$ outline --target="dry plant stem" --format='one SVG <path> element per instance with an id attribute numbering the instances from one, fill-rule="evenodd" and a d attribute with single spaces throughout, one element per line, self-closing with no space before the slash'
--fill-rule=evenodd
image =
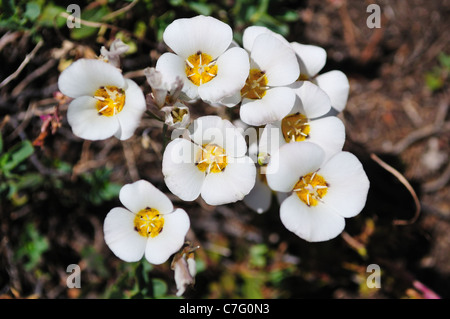
<path id="1" fill-rule="evenodd" d="M 129 4 L 120 9 L 117 10 L 106 15 L 102 18 L 103 21 L 107 21 L 119 15 L 128 11 L 134 7 L 138 1 L 139 0 L 134 0 Z"/>
<path id="2" fill-rule="evenodd" d="M 428 183 L 423 184 L 422 189 L 424 192 L 431 193 L 439 190 L 445 186 L 447 184 L 450 179 L 450 163 L 448 163 L 446 168 L 442 174 L 441 173 L 440 177 L 435 180 L 427 182 Z"/>
<path id="3" fill-rule="evenodd" d="M 31 60 L 39 49 L 44 43 L 43 40 L 40 40 L 29 54 L 27 54 L 25 58 L 16 70 L 15 72 L 14 72 L 6 78 L 0 83 L 0 88 L 4 87 L 6 85 L 11 81 L 16 78 L 25 67 Z"/>
<path id="4" fill-rule="evenodd" d="M 414 216 L 409 220 L 394 220 L 393 223 L 395 225 L 407 225 L 411 224 L 415 222 L 419 216 L 421 208 L 421 205 L 417 195 L 413 188 L 407 180 L 402 174 L 386 163 L 373 153 L 370 154 L 371 159 L 378 163 L 382 167 L 396 177 L 406 188 L 410 193 L 414 201 L 416 208 Z"/>
<path id="5" fill-rule="evenodd" d="M 126 162 L 128 169 L 128 171 L 132 180 L 132 181 L 136 181 L 140 179 L 140 178 L 137 167 L 136 166 L 135 156 L 132 148 L 129 142 L 123 141 L 122 140 L 122 145 Z"/>
<path id="6" fill-rule="evenodd" d="M 420 140 L 425 138 L 436 134 L 445 132 L 450 131 L 450 122 L 446 122 L 441 126 L 436 126 L 436 124 L 431 124 L 424 126 L 420 129 L 414 131 L 410 134 L 401 140 L 392 147 L 391 151 L 394 155 L 398 155 L 401 153 L 412 144 Z"/>
<path id="7" fill-rule="evenodd" d="M 48 61 L 44 64 L 38 68 L 36 69 L 22 80 L 13 90 L 11 94 L 12 97 L 16 97 L 21 94 L 21 93 L 26 87 L 26 86 L 37 78 L 41 76 L 51 69 L 56 63 L 57 61 L 52 59 Z"/>

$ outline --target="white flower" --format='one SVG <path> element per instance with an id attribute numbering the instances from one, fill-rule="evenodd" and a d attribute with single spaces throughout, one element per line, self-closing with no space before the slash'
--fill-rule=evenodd
<path id="1" fill-rule="evenodd" d="M 181 102 L 177 102 L 172 106 L 166 106 L 160 109 L 165 113 L 165 124 L 173 128 L 178 129 L 182 129 L 187 128 L 190 124 L 190 115 L 189 108 Z"/>
<path id="2" fill-rule="evenodd" d="M 258 126 L 282 119 L 293 107 L 295 100 L 295 93 L 288 86 L 298 79 L 300 71 L 295 53 L 287 41 L 279 35 L 263 27 L 249 27 L 244 31 L 243 40 L 243 47 L 250 52 L 250 71 L 245 85 L 240 92 L 240 96 L 235 96 L 236 100 L 242 99 L 240 110 L 240 114 L 241 120 L 250 125 Z"/>
<path id="3" fill-rule="evenodd" d="M 325 66 L 327 56 L 326 51 L 320 47 L 312 45 L 306 45 L 295 42 L 292 42 L 291 45 L 298 57 L 302 73 L 300 76 L 300 80 L 310 80 L 326 92 L 330 98 L 332 107 L 339 112 L 345 108 L 349 93 L 349 82 L 347 76 L 342 71 L 334 70 L 318 75 L 319 71 Z"/>
<path id="4" fill-rule="evenodd" d="M 325 241 L 338 236 L 343 230 L 345 226 L 345 218 L 353 217 L 360 213 L 365 204 L 369 187 L 369 181 L 361 163 L 354 155 L 348 152 L 340 152 L 324 162 L 325 154 L 320 147 L 313 143 L 305 142 L 303 143 L 289 143 L 280 148 L 278 152 L 272 157 L 267 169 L 267 178 L 268 184 L 273 190 L 292 193 L 282 203 L 280 207 L 280 218 L 285 227 L 300 237 L 310 242 Z"/>
<path id="5" fill-rule="evenodd" d="M 247 147 L 245 139 L 232 123 L 217 116 L 206 116 L 196 119 L 190 127 L 189 139 L 177 138 L 168 144 L 163 155 L 162 170 L 166 184 L 170 191 L 183 200 L 188 201 L 194 200 L 200 195 L 209 205 L 219 205 L 238 201 L 248 194 L 253 187 L 255 182 L 256 169 L 252 160 L 246 155 Z"/>
<path id="6" fill-rule="evenodd" d="M 232 46 L 232 29 L 226 24 L 212 17 L 198 16 L 191 18 L 177 19 L 167 26 L 163 36 L 165 42 L 175 53 L 165 53 L 157 60 L 156 69 L 162 73 L 167 82 L 172 83 L 179 76 L 183 81 L 183 87 L 182 92 L 186 94 L 188 98 L 193 99 L 199 98 L 212 104 L 239 91 L 244 85 L 249 69 L 249 61 L 247 52 L 241 48 Z"/>
<path id="7" fill-rule="evenodd" d="M 69 105 L 67 113 L 67 119 L 75 135 L 87 140 L 101 140 L 114 136 L 122 140 L 130 138 L 139 125 L 142 115 L 146 108 L 146 104 L 144 94 L 138 85 L 130 79 L 125 79 L 119 69 L 101 60 L 89 59 L 79 59 L 62 72 L 58 81 L 59 90 L 67 96 L 74 98 Z"/>
<path id="8" fill-rule="evenodd" d="M 328 95 L 317 86 L 308 81 L 301 81 L 291 85 L 297 97 L 294 107 L 282 120 L 266 125 L 260 139 L 259 148 L 260 156 L 269 156 L 278 150 L 278 148 L 287 143 L 308 141 L 317 144 L 322 147 L 325 152 L 325 159 L 342 150 L 345 140 L 345 129 L 344 125 L 340 119 L 334 116 L 323 117 L 331 108 L 331 104 Z"/>
<path id="9" fill-rule="evenodd" d="M 190 226 L 189 217 L 183 209 L 175 209 L 167 196 L 150 183 L 144 180 L 140 180 L 131 184 L 124 185 L 121 189 L 119 195 L 120 200 L 126 208 L 118 207 L 112 209 L 107 215 L 104 222 L 104 234 L 106 243 L 117 257 L 127 262 L 133 262 L 141 260 L 144 254 L 148 262 L 155 264 L 163 263 L 183 246 L 184 240 Z"/>

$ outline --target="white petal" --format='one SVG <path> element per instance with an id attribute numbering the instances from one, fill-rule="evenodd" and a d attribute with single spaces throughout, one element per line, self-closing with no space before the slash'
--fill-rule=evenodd
<path id="1" fill-rule="evenodd" d="M 163 228 L 160 234 L 153 238 L 149 237 L 145 251 L 145 257 L 149 263 L 156 264 L 161 264 L 167 261 L 171 255 L 177 252 L 182 246 L 184 244 L 185 238 L 190 226 L 190 221 L 186 212 L 182 209 L 176 209 L 175 211 L 169 214 L 164 214 L 164 223 Z"/>
<path id="2" fill-rule="evenodd" d="M 298 97 L 296 103 L 300 104 L 298 107 L 304 110 L 304 114 L 307 118 L 312 119 L 322 116 L 326 114 L 330 111 L 331 107 L 331 103 L 330 99 L 326 93 L 320 88 L 316 85 L 308 81 L 299 81 L 290 86 L 294 91 Z"/>
<path id="3" fill-rule="evenodd" d="M 252 48 L 251 55 L 252 61 L 258 65 L 259 69 L 266 72 L 267 81 L 269 86 L 281 86 L 288 85 L 297 80 L 300 74 L 300 71 L 296 55 L 292 48 L 286 45 L 281 41 L 272 35 L 268 34 L 260 34 L 255 40 Z"/>
<path id="4" fill-rule="evenodd" d="M 361 162 L 352 154 L 348 152 L 340 152 L 334 156 L 327 162 L 323 166 L 319 172 L 329 185 L 327 192 L 323 199 L 327 205 L 331 207 L 343 217 L 352 217 L 358 215 L 363 208 L 366 202 L 368 192 L 370 184 Z"/>
<path id="5" fill-rule="evenodd" d="M 134 229 L 134 221 L 135 215 L 131 212 L 123 208 L 118 207 L 112 209 L 107 215 L 104 221 L 104 226 L 103 226 L 105 241 L 108 246 L 117 257 L 127 262 L 134 262 L 138 261 L 143 257 L 147 240 L 147 238 L 140 235 Z"/>
<path id="6" fill-rule="evenodd" d="M 267 90 L 266 93 L 262 99 L 255 100 L 244 98 L 240 108 L 240 114 L 241 120 L 250 125 L 259 126 L 276 121 L 280 121 L 283 117 L 287 115 L 294 105 L 296 98 L 296 96 L 292 89 L 288 87 L 275 87 Z"/>
<path id="7" fill-rule="evenodd" d="M 235 94 L 228 96 L 224 98 L 218 102 L 214 103 L 211 103 L 212 106 L 218 107 L 222 106 L 231 107 L 237 106 L 236 105 L 241 102 L 241 95 L 240 91 L 237 91 Z"/>
<path id="8" fill-rule="evenodd" d="M 210 205 L 220 205 L 235 202 L 244 198 L 251 190 L 254 187 L 256 174 L 256 168 L 254 163 L 248 156 L 236 159 L 230 158 L 225 170 L 219 173 L 211 173 L 207 175 L 202 188 L 201 193 L 202 198 Z"/>
<path id="9" fill-rule="evenodd" d="M 325 152 L 325 161 L 335 154 L 341 151 L 345 142 L 345 129 L 344 125 L 340 119 L 333 116 L 322 118 L 315 120 L 310 120 L 310 132 L 309 137 L 307 141 L 318 144 Z"/>
<path id="10" fill-rule="evenodd" d="M 211 115 L 207 116 L 203 116 L 196 119 L 189 128 L 190 133 L 190 137 L 194 143 L 202 146 L 205 144 L 215 144 L 220 147 L 224 148 L 225 143 L 224 124 L 222 118 L 218 116 Z"/>
<path id="11" fill-rule="evenodd" d="M 223 148 L 224 148 L 227 156 L 238 157 L 245 155 L 247 148 L 246 142 L 242 134 L 242 130 L 237 129 L 230 121 L 222 119 L 218 116 L 203 116 L 196 119 L 190 127 L 191 132 L 190 137 L 193 141 L 199 145 L 214 144 Z"/>
<path id="12" fill-rule="evenodd" d="M 128 85 L 127 89 L 125 92 L 125 104 L 121 112 L 117 114 L 120 126 L 120 130 L 116 133 L 116 137 L 122 140 L 125 140 L 131 137 L 138 126 L 139 126 L 141 118 L 146 109 L 146 103 L 144 95 L 141 89 L 134 81 L 127 79 L 126 81 Z"/>
<path id="13" fill-rule="evenodd" d="M 298 181 L 300 177 L 313 172 L 319 169 L 324 159 L 325 153 L 318 145 L 307 142 L 293 142 L 283 145 L 276 153 L 271 156 L 266 172 L 267 181 L 270 188 L 276 191 L 285 192 L 290 192 Z"/>
<path id="14" fill-rule="evenodd" d="M 93 59 L 79 59 L 66 68 L 60 75 L 58 81 L 59 90 L 64 94 L 70 97 L 74 98 L 87 95 L 88 96 L 93 96 L 96 90 L 103 86 L 115 86 L 121 88 L 125 88 L 125 81 L 119 69 L 104 61 Z"/>
<path id="15" fill-rule="evenodd" d="M 168 213 L 173 211 L 173 207 L 172 203 L 168 197 L 161 191 L 149 182 L 144 180 L 140 180 L 133 183 L 124 185 L 121 189 L 119 194 L 119 198 L 122 204 L 133 213 L 137 213 L 142 210 L 148 207 L 156 209 L 161 213 Z"/>
<path id="16" fill-rule="evenodd" d="M 99 115 L 96 106 L 97 100 L 92 97 L 87 96 L 83 96 L 75 99 L 70 103 L 67 112 L 67 120 L 72 129 L 73 133 L 79 137 L 89 140 L 101 140 L 106 139 L 114 135 L 120 128 L 117 117 L 111 117 Z"/>
<path id="17" fill-rule="evenodd" d="M 278 121 L 271 124 L 266 125 L 260 137 L 259 146 L 259 154 L 263 155 L 267 154 L 268 155 L 275 154 L 282 145 L 287 144 L 282 134 L 281 127 L 281 123 L 282 122 Z"/>
<path id="18" fill-rule="evenodd" d="M 261 181 L 261 176 L 257 173 L 255 185 L 248 195 L 245 196 L 243 200 L 246 205 L 255 211 L 260 214 L 267 211 L 270 207 L 272 199 L 272 191 L 265 182 Z"/>
<path id="19" fill-rule="evenodd" d="M 182 92 L 187 95 L 189 99 L 194 99 L 198 98 L 198 87 L 187 78 L 185 70 L 185 61 L 181 58 L 175 54 L 168 52 L 170 53 L 165 53 L 160 56 L 156 64 L 155 69 L 161 73 L 165 83 L 174 83 L 178 76 L 183 82 Z"/>
<path id="20" fill-rule="evenodd" d="M 198 88 L 198 92 L 202 100 L 212 103 L 216 103 L 226 97 L 234 95 L 242 89 L 248 76 L 250 67 L 248 54 L 244 49 L 235 47 L 228 50 L 218 58 L 216 64 L 218 69 L 217 76 L 210 81 L 202 85 Z"/>
<path id="21" fill-rule="evenodd" d="M 266 27 L 260 26 L 250 26 L 245 29 L 243 34 L 242 43 L 243 41 L 243 46 L 247 51 L 251 51 L 255 40 L 259 35 L 264 34 L 268 34 L 274 36 L 288 46 L 290 45 L 288 41 L 282 36 L 279 34 L 272 31 Z"/>
<path id="22" fill-rule="evenodd" d="M 195 158 L 201 150 L 200 147 L 185 139 L 177 138 L 167 145 L 163 155 L 162 170 L 166 185 L 173 194 L 186 201 L 190 201 L 194 200 L 199 196 L 205 177 L 205 173 L 200 171 L 195 164 Z"/>
<path id="23" fill-rule="evenodd" d="M 343 230 L 345 226 L 345 219 L 323 205 L 320 205 L 308 207 L 305 203 L 302 202 L 296 194 L 293 194 L 284 200 L 280 207 L 280 217 L 283 224 L 286 228 L 301 238 L 310 242 L 318 242 L 332 239 L 339 235 Z"/>
<path id="24" fill-rule="evenodd" d="M 232 31 L 231 27 L 217 19 L 205 16 L 197 16 L 192 18 L 188 18 L 178 19 L 169 24 L 165 30 L 163 36 L 165 43 L 178 55 L 185 59 L 199 51 L 209 54 L 214 59 L 221 55 L 230 45 L 232 40 Z"/>
<path id="25" fill-rule="evenodd" d="M 301 44 L 296 42 L 292 42 L 291 45 L 295 52 L 299 58 L 301 73 L 306 75 L 309 78 L 313 77 L 318 74 L 320 70 L 324 67 L 326 63 L 327 55 L 326 50 L 318 46 Z"/>
<path id="26" fill-rule="evenodd" d="M 334 70 L 322 74 L 316 77 L 314 81 L 319 87 L 327 93 L 330 99 L 332 107 L 338 111 L 342 111 L 345 107 L 347 102 L 348 97 L 350 88 L 348 79 L 346 75 L 342 72 L 338 70 Z"/>

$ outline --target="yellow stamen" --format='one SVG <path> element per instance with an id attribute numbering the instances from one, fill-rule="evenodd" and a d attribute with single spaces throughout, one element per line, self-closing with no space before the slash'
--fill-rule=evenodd
<path id="1" fill-rule="evenodd" d="M 227 165 L 227 157 L 224 149 L 214 144 L 205 144 L 202 148 L 197 154 L 196 163 L 198 169 L 203 172 L 210 173 L 218 173 L 223 171 Z"/>
<path id="2" fill-rule="evenodd" d="M 264 71 L 256 69 L 251 69 L 248 77 L 244 86 L 241 90 L 241 96 L 246 98 L 253 99 L 261 99 L 265 94 L 268 87 L 267 86 L 268 81 Z"/>
<path id="3" fill-rule="evenodd" d="M 217 74 L 218 68 L 211 56 L 205 53 L 198 51 L 197 53 L 190 56 L 186 59 L 185 71 L 188 78 L 191 82 L 198 86 L 206 83 L 212 80 Z"/>
<path id="4" fill-rule="evenodd" d="M 184 115 L 188 114 L 188 111 L 189 110 L 176 107 L 171 112 L 171 113 L 173 120 L 174 123 L 182 122 Z"/>
<path id="5" fill-rule="evenodd" d="M 293 190 L 302 201 L 309 206 L 316 206 L 322 199 L 326 194 L 329 186 L 323 177 L 314 172 L 315 173 L 310 173 L 301 177 L 294 187 Z"/>
<path id="6" fill-rule="evenodd" d="M 151 208 L 147 207 L 136 214 L 134 221 L 134 230 L 138 232 L 141 236 L 155 238 L 163 229 L 164 223 L 164 219 L 162 215 L 158 210 Z"/>
<path id="7" fill-rule="evenodd" d="M 124 106 L 125 102 L 125 91 L 122 89 L 115 86 L 104 86 L 106 87 L 101 87 L 94 92 L 94 98 L 98 100 L 96 104 L 96 107 L 99 115 L 103 115 L 109 117 L 117 114 L 121 112 Z"/>
<path id="8" fill-rule="evenodd" d="M 296 113 L 287 116 L 282 119 L 281 123 L 281 127 L 282 133 L 284 138 L 287 143 L 292 142 L 296 142 L 303 141 L 309 137 L 310 130 L 310 126 L 308 122 L 308 118 L 304 115 L 300 113 Z"/>

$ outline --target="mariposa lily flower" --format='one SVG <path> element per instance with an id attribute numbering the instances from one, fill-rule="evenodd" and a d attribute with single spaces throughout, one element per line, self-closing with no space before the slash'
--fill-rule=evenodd
<path id="1" fill-rule="evenodd" d="M 201 196 L 206 203 L 212 205 L 219 205 L 238 201 L 248 194 L 255 184 L 256 167 L 253 161 L 246 155 L 247 147 L 246 142 L 242 134 L 232 123 L 217 116 L 204 116 L 195 120 L 190 127 L 189 138 L 176 138 L 167 145 L 163 156 L 162 169 L 166 185 L 173 194 L 186 201 L 191 201 Z"/>
<path id="2" fill-rule="evenodd" d="M 278 150 L 278 148 L 287 143 L 307 141 L 318 144 L 325 152 L 326 160 L 337 152 L 341 151 L 345 141 L 345 129 L 344 125 L 340 119 L 334 116 L 330 116 L 322 117 L 331 110 L 331 103 L 327 94 L 317 86 L 308 81 L 295 82 L 291 87 L 296 94 L 296 101 L 294 107 L 282 120 L 266 125 L 260 138 L 259 149 L 259 157 L 264 156 L 270 156 Z"/>
<path id="3" fill-rule="evenodd" d="M 177 77 L 183 80 L 182 92 L 190 99 L 194 100 L 199 98 L 211 104 L 215 103 L 238 92 L 243 86 L 248 75 L 249 61 L 247 52 L 243 49 L 232 45 L 232 30 L 230 26 L 214 18 L 200 15 L 195 17 L 178 19 L 169 24 L 165 30 L 163 36 L 165 42 L 175 53 L 166 52 L 157 60 L 156 69 L 162 73 L 167 82 L 174 82 Z"/>
<path id="4" fill-rule="evenodd" d="M 281 147 L 272 157 L 267 167 L 266 175 L 268 184 L 275 191 L 291 194 L 280 205 L 280 218 L 286 228 L 305 240 L 312 242 L 325 241 L 334 238 L 340 234 L 345 227 L 345 218 L 353 217 L 359 214 L 365 205 L 370 184 L 361 162 L 352 154 L 348 152 L 339 152 L 326 161 L 324 151 L 314 143 L 306 142 L 302 143 L 288 143 Z"/>
<path id="5" fill-rule="evenodd" d="M 300 74 L 300 68 L 294 51 L 287 41 L 279 35 L 263 27 L 249 27 L 244 31 L 243 40 L 243 45 L 250 55 L 250 70 L 245 85 L 241 90 L 239 95 L 234 96 L 235 102 L 241 99 L 240 114 L 241 120 L 250 125 L 258 126 L 280 120 L 291 110 L 295 102 L 295 94 L 289 86 L 297 80 Z M 227 100 L 232 101 L 232 97 Z"/>
<path id="6" fill-rule="evenodd" d="M 146 108 L 145 98 L 141 89 L 134 81 L 124 78 L 120 70 L 112 65 L 103 61 L 94 59 L 79 59 L 73 63 L 61 73 L 58 82 L 59 90 L 66 96 L 73 98 L 68 107 L 67 114 L 67 120 L 74 134 L 84 139 L 91 140 L 102 140 L 114 136 L 122 140 L 130 138 L 140 123 L 141 118 Z"/>
<path id="7" fill-rule="evenodd" d="M 125 185 L 121 188 L 119 195 L 120 200 L 125 207 L 115 207 L 106 216 L 103 229 L 106 243 L 117 257 L 127 262 L 135 262 L 141 260 L 143 256 L 152 264 L 161 264 L 167 261 L 171 255 L 177 252 L 183 245 L 190 226 L 190 221 L 186 212 L 182 208 L 174 209 L 173 204 L 167 196 L 150 183 L 143 179 L 133 183 Z"/>

